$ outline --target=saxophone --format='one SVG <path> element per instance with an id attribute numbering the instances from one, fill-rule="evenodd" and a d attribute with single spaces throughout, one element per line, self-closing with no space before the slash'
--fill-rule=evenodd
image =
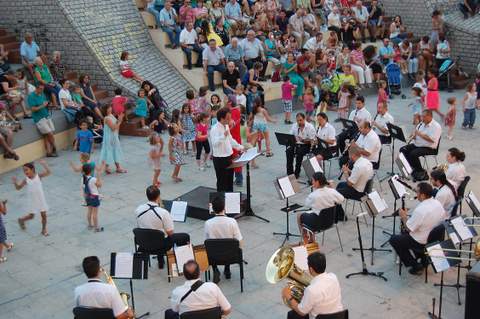
<path id="1" fill-rule="evenodd" d="M 118 292 L 118 289 L 112 277 L 103 269 L 102 270 L 102 271 L 106 279 L 105 279 L 107 284 L 109 284 L 115 287 L 117 290 Z M 128 300 L 130 299 L 130 295 L 128 293 L 124 292 L 119 292 L 121 298 L 124 304 L 128 307 Z"/>

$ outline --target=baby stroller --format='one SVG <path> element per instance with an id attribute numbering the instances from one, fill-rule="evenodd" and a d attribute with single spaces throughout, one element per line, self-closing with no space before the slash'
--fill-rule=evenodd
<path id="1" fill-rule="evenodd" d="M 393 99 L 393 94 L 398 95 L 402 94 L 401 87 L 401 71 L 399 65 L 393 62 L 391 62 L 386 65 L 385 70 L 388 85 L 387 86 L 389 93 L 390 98 Z M 402 95 L 402 98 L 406 98 L 405 95 Z"/>

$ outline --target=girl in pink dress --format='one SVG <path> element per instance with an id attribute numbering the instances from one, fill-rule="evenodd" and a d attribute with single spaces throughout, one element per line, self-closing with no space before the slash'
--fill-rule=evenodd
<path id="1" fill-rule="evenodd" d="M 426 104 L 426 108 L 432 111 L 433 111 L 442 117 L 442 119 L 444 118 L 444 114 L 439 111 L 440 105 L 440 97 L 438 88 L 439 84 L 437 79 L 433 70 L 429 70 L 427 73 L 428 80 L 427 87 Z"/>

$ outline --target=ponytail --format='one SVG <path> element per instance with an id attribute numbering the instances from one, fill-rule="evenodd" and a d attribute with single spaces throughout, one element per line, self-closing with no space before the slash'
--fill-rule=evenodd
<path id="1" fill-rule="evenodd" d="M 456 201 L 458 200 L 458 197 L 457 192 L 455 188 L 448 180 L 444 171 L 442 170 L 437 170 L 439 169 L 432 171 L 431 174 L 430 173 L 432 179 L 438 181 L 443 185 L 447 186 L 452 192 Z"/>

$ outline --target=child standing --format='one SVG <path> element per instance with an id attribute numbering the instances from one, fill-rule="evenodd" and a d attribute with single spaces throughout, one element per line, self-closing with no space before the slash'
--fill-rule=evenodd
<path id="1" fill-rule="evenodd" d="M 252 133 L 257 134 L 262 134 L 265 140 L 266 148 L 266 157 L 270 157 L 274 155 L 271 151 L 270 144 L 269 133 L 267 125 L 267 122 L 275 123 L 276 121 L 270 117 L 266 109 L 262 105 L 259 100 L 255 102 L 251 117 L 253 121 L 252 129 Z M 252 140 L 257 140 L 257 138 L 253 137 Z M 256 147 L 256 144 L 252 145 Z"/>
<path id="2" fill-rule="evenodd" d="M 169 123 L 165 118 L 165 113 L 163 110 L 159 110 L 161 111 L 158 111 L 158 115 L 156 120 L 152 121 L 152 123 L 150 123 L 150 128 L 154 130 L 156 133 L 161 134 L 168 128 Z M 162 140 L 162 144 L 163 146 L 163 142 Z"/>
<path id="3" fill-rule="evenodd" d="M 119 116 L 120 114 L 124 113 L 126 108 L 126 104 L 128 100 L 126 96 L 122 96 L 123 90 L 117 87 L 114 91 L 115 96 L 112 99 L 111 104 L 113 113 L 115 116 Z"/>
<path id="4" fill-rule="evenodd" d="M 414 98 L 414 100 L 409 106 L 413 107 L 412 108 L 413 116 L 413 122 L 412 120 L 413 125 L 417 125 L 419 122 L 419 117 L 422 112 L 423 108 L 422 89 L 418 87 L 413 87 L 411 93 Z"/>
<path id="5" fill-rule="evenodd" d="M 154 134 L 150 135 L 149 142 L 151 147 L 149 153 L 149 160 L 152 168 L 154 172 L 153 176 L 152 185 L 159 187 L 162 184 L 159 180 L 161 169 L 160 164 L 160 160 L 163 155 L 162 150 L 163 152 L 163 142 L 161 138 L 157 133 L 152 133 Z"/>
<path id="6" fill-rule="evenodd" d="M 281 88 L 282 92 L 282 99 L 284 110 L 285 119 L 284 122 L 286 124 L 292 124 L 291 118 L 291 114 L 293 109 L 293 92 L 296 88 L 297 86 L 291 83 L 289 76 L 287 75 L 288 76 L 284 76 L 283 81 Z"/>
<path id="7" fill-rule="evenodd" d="M 305 87 L 305 92 L 303 96 L 303 100 L 304 108 L 307 118 L 307 122 L 311 122 L 315 106 L 314 105 L 314 98 L 313 91 L 311 87 Z"/>
<path id="8" fill-rule="evenodd" d="M 184 155 L 188 154 L 189 150 L 188 145 L 190 142 L 192 145 L 192 152 L 195 152 L 195 127 L 192 114 L 192 109 L 189 104 L 185 103 L 182 107 L 180 118 L 183 131 L 182 138 L 185 144 L 184 151 Z"/>
<path id="9" fill-rule="evenodd" d="M 476 87 L 475 83 L 471 83 L 467 85 L 466 92 L 462 102 L 464 115 L 464 120 L 461 128 L 467 128 L 473 129 L 476 117 L 476 104 L 477 96 Z"/>
<path id="10" fill-rule="evenodd" d="M 44 236 L 48 236 L 47 225 L 47 217 L 48 205 L 47 205 L 41 180 L 42 179 L 51 174 L 49 167 L 45 161 L 42 160 L 38 162 L 43 168 L 42 172 L 37 174 L 33 163 L 27 163 L 23 165 L 23 171 L 26 178 L 19 182 L 15 176 L 12 177 L 12 181 L 16 189 L 19 190 L 26 186 L 27 190 L 29 207 L 29 213 L 18 219 L 19 226 L 24 231 L 26 228 L 25 222 L 34 218 L 35 214 L 40 213 L 41 217 L 42 229 L 41 234 Z"/>
<path id="11" fill-rule="evenodd" d="M 338 117 L 341 118 L 347 118 L 348 115 L 347 115 L 351 101 L 351 97 L 352 97 L 349 89 L 348 84 L 343 84 L 340 90 L 339 89 L 338 98 L 339 101 L 338 106 Z"/>
<path id="12" fill-rule="evenodd" d="M 168 129 L 170 137 L 169 140 L 169 158 L 172 165 L 174 165 L 174 169 L 171 176 L 175 183 L 181 182 L 183 180 L 178 177 L 181 166 L 185 164 L 184 159 L 182 155 L 183 146 L 182 137 L 180 134 L 180 129 L 176 124 L 172 123 Z"/>
<path id="13" fill-rule="evenodd" d="M 146 97 L 145 91 L 144 89 L 140 89 L 137 94 L 138 96 L 136 100 L 135 115 L 136 116 L 140 118 L 140 122 L 142 127 L 142 129 L 149 129 L 145 122 L 145 119 L 148 115 L 149 104 L 151 104 L 150 100 Z"/>
<path id="14" fill-rule="evenodd" d="M 208 139 L 208 121 L 209 117 L 207 113 L 201 113 L 198 117 L 198 122 L 196 125 L 196 134 L 195 141 L 197 150 L 196 151 L 196 160 L 199 170 L 204 171 L 206 167 L 211 167 L 207 161 L 210 154 L 210 145 Z M 205 151 L 203 162 L 201 161 L 201 157 L 202 149 L 206 150 Z"/>
<path id="15" fill-rule="evenodd" d="M 94 230 L 94 232 L 102 232 L 104 228 L 98 226 L 98 211 L 100 204 L 100 196 L 98 188 L 102 187 L 101 178 L 101 169 L 97 172 L 96 177 L 92 176 L 92 166 L 88 164 L 84 164 L 82 167 L 82 187 L 84 192 L 84 196 L 87 208 L 87 214 L 88 230 Z"/>
<path id="16" fill-rule="evenodd" d="M 445 117 L 445 124 L 448 128 L 447 139 L 452 140 L 453 138 L 452 132 L 455 125 L 456 117 L 456 99 L 455 97 L 451 97 L 447 99 L 448 106 L 448 110 Z"/>
<path id="17" fill-rule="evenodd" d="M 255 85 L 249 85 L 249 89 L 247 95 L 247 100 L 246 111 L 248 116 L 251 112 L 252 112 L 254 103 L 257 99 L 261 101 L 261 95 L 259 91 L 258 92 L 258 87 Z"/>
<path id="18" fill-rule="evenodd" d="M 243 85 L 240 84 L 236 86 L 235 93 L 235 99 L 234 104 L 237 105 L 242 106 L 246 108 L 247 104 L 247 100 L 245 95 L 243 93 L 244 89 Z"/>
<path id="19" fill-rule="evenodd" d="M 0 263 L 6 262 L 8 258 L 3 255 L 3 250 L 4 246 L 9 252 L 13 247 L 13 243 L 7 243 L 7 236 L 5 228 L 2 217 L 2 215 L 6 215 L 7 211 L 6 205 L 7 201 L 1 201 L 0 204 Z"/>
<path id="20" fill-rule="evenodd" d="M 195 117 L 200 114 L 208 111 L 208 103 L 207 99 L 208 87 L 204 86 L 199 88 L 198 96 L 192 109 L 192 112 Z"/>
<path id="21" fill-rule="evenodd" d="M 379 86 L 378 90 L 377 105 L 381 103 L 384 103 L 384 105 L 387 105 L 388 101 L 388 94 L 386 88 L 387 88 L 387 84 L 386 81 L 382 80 L 380 80 L 378 86 Z"/>
<path id="22" fill-rule="evenodd" d="M 77 132 L 76 139 L 74 143 L 74 149 L 80 151 L 78 152 L 90 154 L 92 151 L 94 143 L 94 138 L 93 134 L 88 128 L 88 124 L 86 120 L 82 120 L 79 125 L 79 129 L 80 128 Z"/>
<path id="23" fill-rule="evenodd" d="M 221 108 L 221 100 L 218 94 L 212 94 L 210 100 L 210 111 L 211 111 L 215 108 L 217 110 Z"/>

